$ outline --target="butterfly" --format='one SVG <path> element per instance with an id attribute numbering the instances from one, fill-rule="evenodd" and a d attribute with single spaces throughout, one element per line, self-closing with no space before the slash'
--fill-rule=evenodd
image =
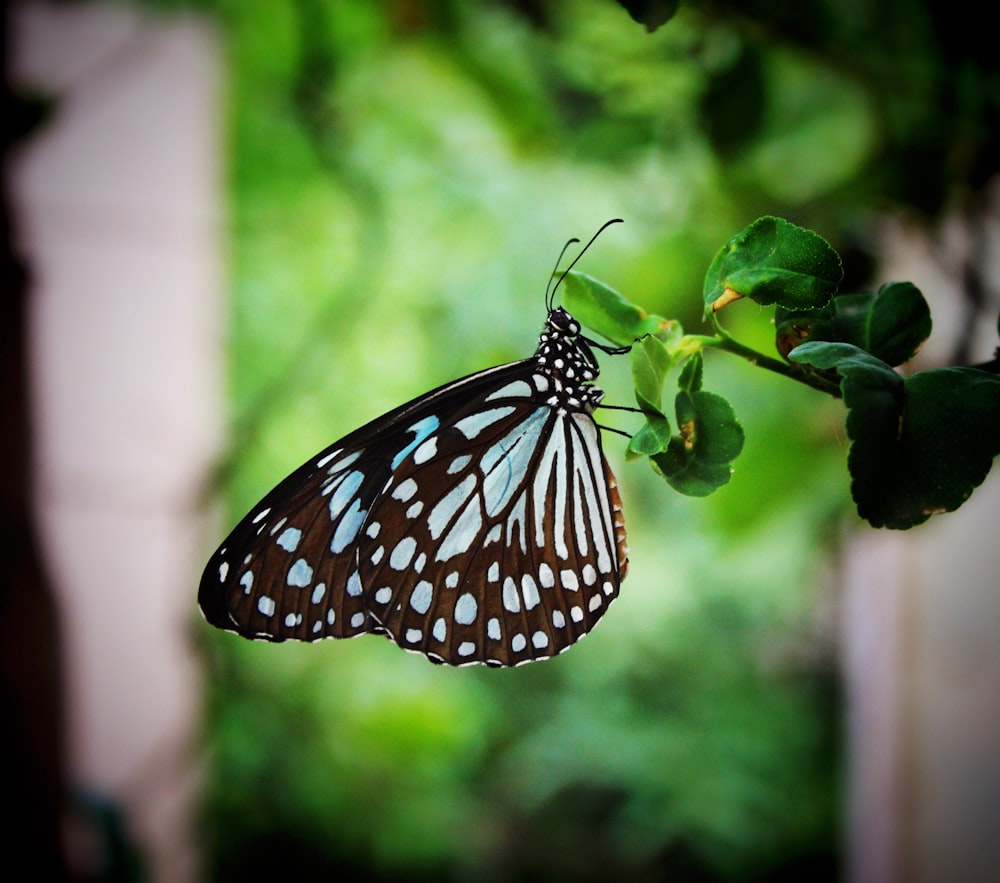
<path id="1" fill-rule="evenodd" d="M 603 398 L 593 346 L 612 354 L 629 350 L 603 346 L 581 335 L 581 326 L 565 308 L 553 304 L 556 289 L 599 233 L 615 220 L 604 225 L 546 293 L 547 317 L 533 357 L 485 370 L 445 384 L 377 418 L 326 448 L 282 481 L 240 521 L 206 566 L 199 588 L 199 606 L 210 624 L 251 639 L 308 641 L 379 633 L 439 664 L 511 666 L 553 657 L 591 631 L 617 596 L 628 567 L 628 549 L 618 485 L 605 457 L 593 412 Z"/>

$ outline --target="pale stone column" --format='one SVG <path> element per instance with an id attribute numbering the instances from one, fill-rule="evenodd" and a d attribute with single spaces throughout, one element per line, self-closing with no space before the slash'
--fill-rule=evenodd
<path id="1" fill-rule="evenodd" d="M 11 9 L 9 72 L 15 87 L 52 96 L 57 101 L 52 119 L 9 165 L 21 250 L 30 266 L 29 318 L 35 438 L 35 490 L 43 547 L 55 588 L 64 647 L 70 786 L 121 810 L 130 837 L 155 881 L 196 880 L 200 875 L 190 817 L 197 794 L 198 666 L 191 639 L 197 581 L 205 549 L 206 478 L 221 441 L 223 328 L 221 66 L 218 39 L 206 21 L 194 17 L 156 15 L 124 5 L 23 3 Z M 71 843 L 71 857 L 83 864 L 100 860 L 101 844 L 84 828 Z"/>

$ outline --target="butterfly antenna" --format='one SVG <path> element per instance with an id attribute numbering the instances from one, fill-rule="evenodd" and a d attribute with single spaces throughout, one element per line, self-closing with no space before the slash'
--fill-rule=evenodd
<path id="1" fill-rule="evenodd" d="M 558 272 L 558 268 L 564 256 L 566 251 L 571 245 L 581 241 L 575 237 L 568 240 L 562 248 L 550 275 L 545 295 L 545 301 L 547 310 L 552 310 L 555 291 L 562 280 L 561 276 L 553 287 L 553 280 Z"/>
<path id="2" fill-rule="evenodd" d="M 558 266 L 569 246 L 580 241 L 575 238 L 569 240 L 561 251 L 546 290 L 546 307 L 551 311 L 556 291 L 562 282 L 580 259 L 607 227 L 617 223 L 622 223 L 624 219 L 616 218 L 605 222 L 584 246 L 570 264 L 562 273 L 553 286 L 551 281 L 557 271 Z"/>

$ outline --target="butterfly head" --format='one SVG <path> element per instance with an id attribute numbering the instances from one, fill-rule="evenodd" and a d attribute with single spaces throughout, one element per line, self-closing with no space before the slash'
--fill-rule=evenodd
<path id="1" fill-rule="evenodd" d="M 546 321 L 546 330 L 550 332 L 564 335 L 572 337 L 579 335 L 581 327 L 578 321 L 564 308 L 560 306 L 550 309 Z"/>

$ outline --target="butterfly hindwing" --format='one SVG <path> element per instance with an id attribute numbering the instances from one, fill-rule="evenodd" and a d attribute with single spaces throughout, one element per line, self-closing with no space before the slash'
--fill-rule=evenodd
<path id="1" fill-rule="evenodd" d="M 368 527 L 377 540 L 373 548 L 360 545 L 359 573 L 368 593 L 369 610 L 400 646 L 454 664 L 512 665 L 558 654 L 590 630 L 617 595 L 627 553 L 617 491 L 601 450 L 598 430 L 590 414 L 548 407 L 546 378 L 535 374 L 512 382 L 490 394 L 468 414 L 441 428 L 393 473 L 387 488 L 373 507 Z"/>

